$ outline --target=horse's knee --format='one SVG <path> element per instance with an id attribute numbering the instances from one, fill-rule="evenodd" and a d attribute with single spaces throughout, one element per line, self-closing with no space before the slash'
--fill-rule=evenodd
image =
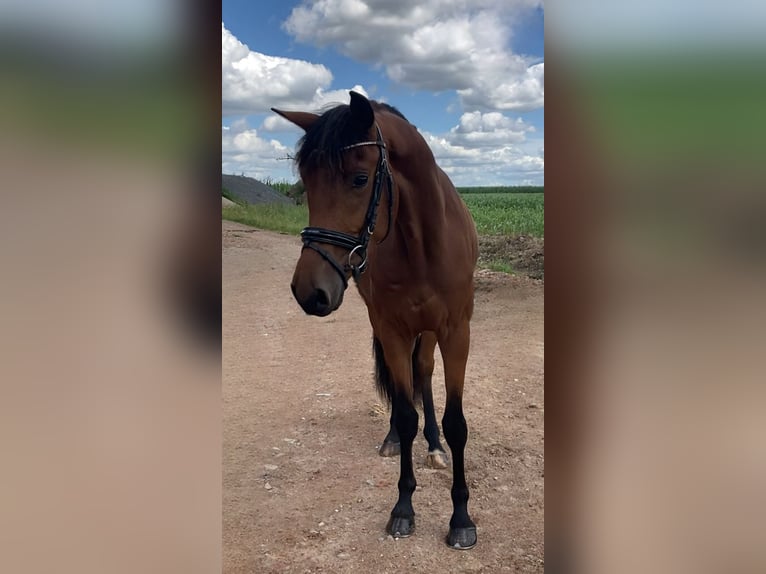
<path id="1" fill-rule="evenodd" d="M 401 441 L 406 441 L 411 443 L 414 439 L 417 433 L 418 425 L 418 414 L 411 402 L 405 399 L 398 399 L 397 410 L 395 424 L 397 430 Z"/>
<path id="2" fill-rule="evenodd" d="M 450 446 L 462 444 L 464 445 L 467 439 L 467 425 L 461 408 L 450 408 L 448 405 L 442 420 L 442 428 L 444 436 Z"/>

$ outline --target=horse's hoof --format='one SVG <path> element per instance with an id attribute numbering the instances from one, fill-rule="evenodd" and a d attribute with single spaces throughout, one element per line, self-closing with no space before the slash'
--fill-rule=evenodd
<path id="1" fill-rule="evenodd" d="M 397 517 L 391 516 L 385 530 L 394 537 L 397 538 L 406 538 L 414 533 L 415 527 L 414 517 Z"/>
<path id="2" fill-rule="evenodd" d="M 477 542 L 477 534 L 475 525 L 470 527 L 458 528 L 450 528 L 449 534 L 446 541 L 448 546 L 451 548 L 459 550 L 466 550 L 475 546 Z"/>
<path id="3" fill-rule="evenodd" d="M 400 442 L 384 442 L 381 446 L 379 450 L 379 455 L 385 457 L 392 457 L 400 455 Z"/>
<path id="4" fill-rule="evenodd" d="M 445 451 L 435 450 L 429 452 L 426 459 L 426 466 L 433 469 L 445 469 L 448 465 L 448 460 Z"/>

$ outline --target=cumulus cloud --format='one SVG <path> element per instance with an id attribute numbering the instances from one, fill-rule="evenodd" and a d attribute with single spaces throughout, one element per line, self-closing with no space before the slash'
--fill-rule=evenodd
<path id="1" fill-rule="evenodd" d="M 369 94 L 363 86 L 357 84 L 349 89 L 342 89 L 326 91 L 318 89 L 311 101 L 300 105 L 289 105 L 282 108 L 288 110 L 313 111 L 319 113 L 338 104 L 346 104 L 350 101 L 349 91 L 352 90 L 369 98 Z M 285 119 L 275 114 L 271 114 L 265 118 L 261 127 L 264 131 L 271 132 L 287 132 L 302 133 L 301 129 Z"/>
<path id="2" fill-rule="evenodd" d="M 458 185 L 488 185 L 543 181 L 542 133 L 535 141 L 534 126 L 495 110 L 522 110 L 542 105 L 543 64 L 529 66 L 520 58 L 495 49 L 503 33 L 486 14 L 467 14 L 467 0 L 444 0 L 440 8 L 455 16 L 452 20 L 424 25 L 396 45 L 413 58 L 407 62 L 386 62 L 388 73 L 423 87 L 434 86 L 446 89 L 448 78 L 470 110 L 463 113 L 456 126 L 439 134 L 423 133 L 439 163 Z M 224 115 L 267 114 L 258 128 L 251 128 L 243 118 L 222 129 L 222 168 L 225 173 L 243 173 L 252 177 L 294 180 L 298 177 L 289 158 L 295 151 L 268 134 L 291 133 L 296 141 L 302 131 L 270 111 L 270 107 L 318 112 L 349 100 L 348 89 L 329 89 L 333 75 L 323 66 L 302 61 L 270 56 L 251 51 L 223 26 L 222 54 Z M 328 24 L 324 27 L 329 35 L 357 35 L 365 50 L 379 50 L 380 43 L 370 42 L 369 29 L 350 30 L 343 24 L 355 18 L 369 18 L 380 27 L 395 30 L 401 15 L 420 17 L 430 9 L 435 15 L 436 4 L 430 0 L 416 6 L 396 0 L 323 0 L 303 10 L 317 10 L 321 5 L 343 30 L 335 30 Z M 475 0 L 474 6 L 491 7 L 494 0 Z M 351 89 L 369 96 L 363 85 L 355 85 Z M 481 20 L 486 26 L 484 33 L 472 26 Z M 481 67 L 475 64 L 477 53 L 483 56 Z M 447 34 L 450 48 L 441 52 Z M 341 13 L 333 10 L 341 6 L 346 10 Z"/>
<path id="3" fill-rule="evenodd" d="M 544 172 L 544 155 L 541 136 L 537 135 L 534 127 L 519 118 L 512 118 L 501 113 L 474 111 L 462 114 L 457 125 L 442 133 L 421 132 L 439 164 L 450 176 L 456 185 L 497 185 L 542 184 Z M 295 151 L 275 140 L 264 137 L 263 132 L 268 131 L 280 132 L 293 130 L 296 140 L 302 134 L 301 130 L 275 115 L 266 118 L 259 130 L 250 128 L 243 118 L 223 128 L 223 173 L 243 173 L 252 177 L 294 181 L 297 177 L 291 161 L 285 159 Z"/>
<path id="4" fill-rule="evenodd" d="M 460 96 L 464 106 L 476 106 L 502 110 L 527 111 L 544 107 L 544 63 L 539 63 L 525 68 L 519 74 L 513 75 L 507 80 L 498 80 L 503 75 L 495 76 L 488 74 L 478 79 L 475 86 L 467 89 L 457 90 Z M 498 68 L 498 73 L 502 73 L 503 64 Z"/>
<path id="5" fill-rule="evenodd" d="M 320 98 L 323 90 L 329 86 L 332 80 L 332 74 L 325 66 L 300 60 L 271 56 L 252 51 L 222 25 L 222 109 L 224 115 L 268 112 L 270 107 L 277 106 L 301 108 Z"/>
<path id="6" fill-rule="evenodd" d="M 271 113 L 269 108 L 274 107 L 290 110 L 307 110 L 320 111 L 333 104 L 347 103 L 349 99 L 349 89 L 327 90 L 333 79 L 332 73 L 325 66 L 294 59 L 271 56 L 252 51 L 235 37 L 222 22 L 222 110 L 224 116 L 264 113 Z M 262 126 L 268 131 L 286 131 L 291 129 L 286 121 L 270 120 Z M 361 85 L 357 84 L 350 89 L 369 97 L 367 90 Z"/>
<path id="7" fill-rule="evenodd" d="M 527 132 L 535 132 L 534 126 L 527 125 L 521 118 L 514 120 L 498 112 L 483 113 L 479 111 L 465 113 L 461 116 L 459 124 L 450 130 L 449 140 L 453 143 L 471 147 L 484 148 L 513 143 L 519 143 L 525 141 Z"/>
<path id="8" fill-rule="evenodd" d="M 509 48 L 513 21 L 525 10 L 541 6 L 542 2 L 534 0 L 422 0 L 416 3 L 393 0 L 323 0 L 302 4 L 294 9 L 284 24 L 285 30 L 300 41 L 323 46 L 333 46 L 346 55 L 355 59 L 383 66 L 391 79 L 414 88 L 434 91 L 457 90 L 465 106 L 472 108 L 526 111 L 542 107 L 544 91 L 542 64 L 512 53 Z"/>
<path id="9" fill-rule="evenodd" d="M 458 124 L 445 133 L 437 134 L 422 132 L 438 163 L 450 176 L 456 185 L 515 185 L 528 183 L 542 185 L 544 174 L 544 162 L 541 139 L 527 139 L 529 135 L 535 135 L 535 129 L 519 118 L 514 119 L 498 112 L 486 112 L 475 111 L 462 114 Z"/>
<path id="10" fill-rule="evenodd" d="M 274 139 L 265 139 L 259 135 L 258 130 L 250 128 L 243 118 L 231 124 L 231 126 L 222 126 L 222 173 L 238 174 L 243 173 L 248 176 L 258 178 L 274 177 L 276 173 L 286 177 L 291 172 L 291 162 L 285 159 L 293 150 Z"/>
<path id="11" fill-rule="evenodd" d="M 526 124 L 520 119 L 513 119 L 496 112 L 482 113 L 477 111 L 463 114 L 458 124 L 444 134 L 421 133 L 433 152 L 437 162 L 450 176 L 456 185 L 495 185 L 542 184 L 544 169 L 543 147 L 540 140 L 526 140 L 527 134 L 534 134 L 534 128 Z M 252 129 L 243 118 L 222 129 L 222 167 L 224 173 L 244 174 L 252 177 L 294 181 L 297 177 L 292 162 L 286 159 L 294 153 L 293 149 L 263 135 L 263 129 Z M 264 126 L 273 122 L 270 118 L 264 122 Z M 300 130 L 295 128 L 297 140 Z M 276 131 L 283 129 L 271 127 Z"/>

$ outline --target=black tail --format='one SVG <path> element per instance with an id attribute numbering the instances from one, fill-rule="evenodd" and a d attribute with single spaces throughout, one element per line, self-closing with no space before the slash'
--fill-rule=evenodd
<path id="1" fill-rule="evenodd" d="M 375 359 L 375 377 L 376 387 L 379 397 L 383 400 L 390 406 L 394 397 L 394 383 L 392 379 L 391 374 L 385 362 L 385 358 L 382 346 L 379 340 L 373 336 L 373 355 Z M 413 381 L 414 386 L 413 390 L 414 400 L 417 403 L 422 402 L 422 377 L 417 370 L 417 356 L 419 352 L 421 341 L 420 335 L 418 335 L 415 342 L 412 357 Z"/>

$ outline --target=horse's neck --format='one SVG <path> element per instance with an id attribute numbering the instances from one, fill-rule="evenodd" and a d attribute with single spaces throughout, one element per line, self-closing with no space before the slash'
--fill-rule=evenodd
<path id="1" fill-rule="evenodd" d="M 435 162 L 432 153 L 418 133 L 405 145 L 404 155 L 394 158 L 399 181 L 397 188 L 396 206 L 394 218 L 395 225 L 400 231 L 415 228 L 422 231 L 425 236 L 422 240 L 435 237 L 434 228 L 438 227 L 440 221 L 439 214 L 444 212 L 445 200 L 445 192 L 442 188 L 442 174 Z"/>

